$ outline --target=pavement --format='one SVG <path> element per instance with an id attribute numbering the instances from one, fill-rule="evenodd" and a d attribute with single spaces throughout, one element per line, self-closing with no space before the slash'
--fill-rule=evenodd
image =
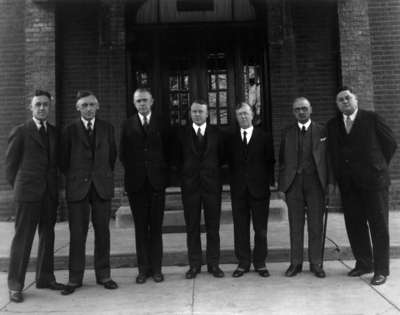
<path id="1" fill-rule="evenodd" d="M 0 313 L 15 314 L 90 314 L 179 315 L 259 315 L 271 314 L 276 315 L 391 315 L 400 314 L 400 259 L 392 259 L 391 264 L 391 274 L 387 282 L 383 285 L 375 287 L 368 284 L 372 274 L 354 278 L 346 276 L 355 261 L 329 261 L 324 264 L 328 276 L 323 279 L 316 278 L 307 270 L 292 278 L 287 278 L 282 275 L 288 263 L 269 263 L 268 267 L 272 277 L 262 278 L 252 271 L 241 278 L 232 278 L 231 273 L 236 265 L 221 265 L 226 274 L 225 278 L 217 279 L 204 271 L 193 280 L 184 279 L 185 267 L 170 266 L 164 268 L 165 279 L 164 283 L 154 283 L 150 278 L 145 284 L 139 285 L 134 282 L 137 268 L 121 268 L 112 270 L 112 276 L 119 285 L 119 289 L 110 291 L 96 284 L 93 269 L 85 272 L 84 285 L 73 294 L 68 296 L 63 296 L 57 291 L 35 289 L 33 272 L 28 274 L 24 293 L 25 301 L 18 304 L 8 302 L 7 290 L 5 285 L 0 288 Z M 56 271 L 57 280 L 62 282 L 67 280 L 67 271 Z M 0 272 L 0 282 L 5 283 L 7 274 Z"/>
<path id="2" fill-rule="evenodd" d="M 93 230 L 90 226 L 86 248 L 87 258 L 87 269 L 85 273 L 84 286 L 71 296 L 61 296 L 59 292 L 47 290 L 39 290 L 35 288 L 34 273 L 28 272 L 24 294 L 26 299 L 22 304 L 9 303 L 6 283 L 9 249 L 14 230 L 13 222 L 0 222 L 0 312 L 20 314 L 165 314 L 181 315 L 192 314 L 198 315 L 219 314 L 254 314 L 313 315 L 400 314 L 400 211 L 391 211 L 389 216 L 391 241 L 391 274 L 387 283 L 375 288 L 368 283 L 372 274 L 356 278 L 345 276 L 354 264 L 345 229 L 343 215 L 339 213 L 330 213 L 328 219 L 327 236 L 324 267 L 327 273 L 327 279 L 317 279 L 308 270 L 308 263 L 304 264 L 304 272 L 293 278 L 287 278 L 282 275 L 288 266 L 289 248 L 289 228 L 287 220 L 269 221 L 268 238 L 269 251 L 267 265 L 271 273 L 271 278 L 262 278 L 252 271 L 237 280 L 231 277 L 236 262 L 233 252 L 233 224 L 221 224 L 221 265 L 227 276 L 222 279 L 216 279 L 204 271 L 194 280 L 184 280 L 184 274 L 187 269 L 186 244 L 185 233 L 167 233 L 163 234 L 164 246 L 163 270 L 166 280 L 162 283 L 156 284 L 150 279 L 145 285 L 137 285 L 134 280 L 137 275 L 133 228 L 118 228 L 114 221 L 110 222 L 112 276 L 119 284 L 119 290 L 109 291 L 96 284 L 93 269 Z M 55 228 L 55 255 L 56 277 L 59 282 L 67 282 L 68 272 L 69 231 L 67 222 L 58 222 Z M 37 247 L 37 239 L 35 239 L 31 255 L 30 271 L 34 271 Z M 307 251 L 307 233 L 305 233 L 305 258 Z M 205 245 L 205 234 L 201 237 Z"/>
<path id="3" fill-rule="evenodd" d="M 112 268 L 129 267 L 136 267 L 134 228 L 117 228 L 114 220 L 110 222 L 111 246 L 111 264 Z M 325 260 L 334 260 L 339 258 L 343 260 L 353 259 L 345 228 L 343 213 L 328 213 L 327 237 L 325 245 Z M 287 220 L 269 221 L 267 234 L 268 240 L 268 262 L 284 262 L 289 260 L 289 225 Z M 163 233 L 164 249 L 163 266 L 182 266 L 187 264 L 186 237 L 184 233 Z M 58 222 L 55 228 L 55 268 L 59 270 L 68 269 L 69 239 L 68 222 Z M 8 271 L 10 245 L 14 231 L 14 224 L 10 222 L 0 222 L 0 271 Z M 228 264 L 236 263 L 233 248 L 233 224 L 221 224 L 220 230 L 221 248 L 221 263 Z M 391 211 L 389 215 L 389 223 L 391 242 L 391 257 L 400 259 L 400 211 Z M 93 268 L 94 238 L 93 228 L 90 226 L 86 245 L 87 261 L 88 268 Z M 31 259 L 29 270 L 34 270 L 37 253 L 37 236 L 32 247 Z M 305 256 L 307 256 L 307 233 L 305 233 Z M 203 249 L 206 242 L 204 233 L 202 233 L 202 239 Z"/>

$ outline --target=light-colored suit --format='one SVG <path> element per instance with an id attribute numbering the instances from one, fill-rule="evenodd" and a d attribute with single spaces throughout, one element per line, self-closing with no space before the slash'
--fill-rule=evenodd
<path id="1" fill-rule="evenodd" d="M 299 137 L 301 137 L 300 130 L 297 123 L 290 125 L 283 131 L 280 148 L 279 161 L 279 184 L 278 189 L 286 194 L 286 201 L 288 206 L 290 229 L 291 257 L 291 263 L 296 266 L 303 263 L 303 253 L 305 212 L 307 212 L 309 248 L 309 259 L 311 264 L 321 264 L 322 260 L 322 242 L 323 218 L 325 198 L 325 193 L 328 181 L 327 139 L 324 127 L 312 121 L 309 128 L 311 133 L 311 151 L 304 157 L 307 168 L 303 169 L 299 168 Z"/>

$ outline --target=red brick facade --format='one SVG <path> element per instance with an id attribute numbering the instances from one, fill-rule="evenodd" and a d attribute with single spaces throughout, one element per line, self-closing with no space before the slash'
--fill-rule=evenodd
<path id="1" fill-rule="evenodd" d="M 325 123 L 336 111 L 334 98 L 336 89 L 342 83 L 352 85 L 358 93 L 361 107 L 376 110 L 386 119 L 400 141 L 400 92 L 400 0 L 387 0 L 289 1 L 267 0 L 268 31 L 267 55 L 269 79 L 272 127 L 276 148 L 279 144 L 280 129 L 292 120 L 291 105 L 293 98 L 302 95 L 310 99 L 314 112 L 313 119 Z M 100 116 L 114 123 L 118 139 L 120 125 L 126 116 L 127 106 L 131 106 L 126 77 L 127 73 L 125 10 L 125 0 L 79 1 L 28 0 L 24 1 L 2 0 L 0 4 L 0 75 L 0 113 L 2 117 L 0 124 L 0 148 L 5 151 L 8 134 L 12 127 L 30 116 L 27 110 L 28 97 L 34 88 L 39 87 L 51 91 L 55 96 L 56 106 L 52 119 L 61 127 L 76 116 L 74 97 L 77 89 L 91 89 L 98 95 L 101 105 Z M 10 189 L 4 179 L 4 165 L 0 162 L 0 217 L 6 217 L 12 214 Z M 400 203 L 400 160 L 398 152 L 392 165 L 393 188 L 392 209 Z M 116 174 L 116 185 L 120 194 L 122 183 L 122 169 L 118 163 Z"/>

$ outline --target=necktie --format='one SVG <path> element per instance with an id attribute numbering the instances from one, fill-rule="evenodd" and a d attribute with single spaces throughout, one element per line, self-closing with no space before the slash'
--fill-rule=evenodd
<path id="1" fill-rule="evenodd" d="M 93 130 L 93 128 L 91 120 L 88 120 L 87 127 L 87 131 L 89 136 L 92 136 Z"/>
<path id="2" fill-rule="evenodd" d="M 305 126 L 303 125 L 300 131 L 300 133 L 298 139 L 298 159 L 297 172 L 300 173 L 301 173 L 302 169 L 302 165 L 303 149 L 303 143 L 306 130 Z"/>
<path id="3" fill-rule="evenodd" d="M 146 133 L 147 133 L 149 125 L 147 116 L 143 116 L 143 127 Z"/>
<path id="4" fill-rule="evenodd" d="M 247 132 L 245 131 L 243 131 L 243 144 L 247 146 L 248 142 L 247 141 Z"/>
<path id="5" fill-rule="evenodd" d="M 349 115 L 346 115 L 345 124 L 346 133 L 349 134 L 352 128 L 353 121 L 351 119 Z"/>
<path id="6" fill-rule="evenodd" d="M 203 138 L 203 136 L 201 132 L 201 128 L 199 127 L 197 131 L 197 137 L 200 143 L 202 142 Z"/>
<path id="7" fill-rule="evenodd" d="M 44 139 L 47 135 L 45 125 L 43 121 L 40 121 L 40 125 L 39 132 L 40 134 Z"/>

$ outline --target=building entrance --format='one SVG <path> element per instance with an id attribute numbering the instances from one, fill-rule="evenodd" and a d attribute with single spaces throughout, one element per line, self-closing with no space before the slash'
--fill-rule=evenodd
<path id="1" fill-rule="evenodd" d="M 255 123 L 268 127 L 269 119 L 267 100 L 265 57 L 264 34 L 254 27 L 246 27 L 242 28 L 222 25 L 216 26 L 192 26 L 171 28 L 156 27 L 136 30 L 129 44 L 129 76 L 128 80 L 130 94 L 138 87 L 146 87 L 150 89 L 155 99 L 155 105 L 154 110 L 166 117 L 171 125 L 182 126 L 190 123 L 190 105 L 194 99 L 200 98 L 206 100 L 209 105 L 209 124 L 217 125 L 224 129 L 232 126 L 235 122 L 234 109 L 236 104 L 243 101 L 248 102 L 253 108 L 256 115 Z M 128 107 L 128 116 L 134 112 L 134 107 Z"/>

